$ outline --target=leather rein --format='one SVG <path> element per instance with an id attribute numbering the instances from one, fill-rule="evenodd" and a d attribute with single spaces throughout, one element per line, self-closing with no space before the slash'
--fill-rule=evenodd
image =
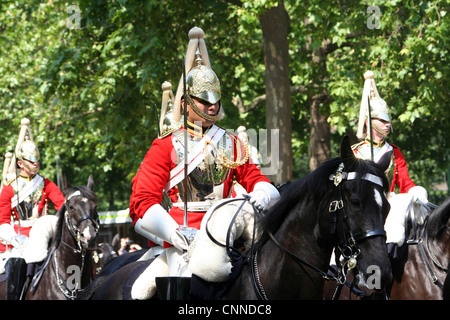
<path id="1" fill-rule="evenodd" d="M 357 243 L 368 238 L 379 236 L 386 236 L 384 229 L 372 229 L 361 232 L 355 235 L 351 230 L 347 220 L 347 215 L 342 197 L 341 186 L 342 180 L 352 180 L 356 178 L 357 172 L 344 172 L 344 164 L 341 163 L 335 174 L 330 175 L 330 179 L 334 182 L 334 186 L 333 194 L 337 197 L 330 201 L 328 210 L 332 217 L 331 234 L 338 233 L 339 240 L 336 247 L 344 258 L 342 265 L 338 272 L 338 276 L 332 276 L 293 253 L 286 248 L 276 239 L 270 230 L 264 230 L 277 247 L 299 265 L 305 265 L 319 273 L 324 279 L 337 281 L 340 287 L 345 283 L 348 273 L 357 266 L 357 258 L 361 251 L 358 246 Z M 255 219 L 254 220 L 253 236 L 250 255 L 245 258 L 252 261 L 251 273 L 252 275 L 252 284 L 257 295 L 260 300 L 268 300 L 267 296 L 259 276 L 257 261 L 258 252 L 253 251 L 255 238 L 256 222 L 256 217 L 263 214 L 253 206 Z M 239 251 L 230 245 L 229 240 L 232 227 L 237 217 L 243 206 L 251 197 L 244 194 L 244 200 L 236 212 L 229 226 L 226 244 L 219 243 L 210 233 L 208 229 L 208 223 L 206 223 L 206 232 L 210 239 L 216 244 L 220 246 L 225 247 L 230 258 L 233 259 L 231 252 L 237 252 L 241 255 Z M 361 178 L 383 187 L 382 179 L 374 175 L 367 173 Z M 215 208 L 216 209 L 233 201 L 242 201 L 242 198 L 235 198 L 222 203 Z"/>
<path id="2" fill-rule="evenodd" d="M 418 240 L 407 240 L 406 243 L 408 245 L 417 245 L 422 258 L 426 266 L 432 280 L 432 282 L 442 289 L 444 288 L 444 284 L 438 277 L 432 267 L 433 263 L 437 268 L 439 270 L 443 273 L 448 274 L 448 268 L 444 267 L 439 261 L 430 244 L 430 240 L 426 231 L 429 218 L 429 214 L 426 218 L 421 230 L 419 236 Z M 428 258 L 426 253 L 427 251 L 432 262 L 431 264 Z M 443 226 L 449 231 L 450 231 L 449 226 Z M 426 209 L 428 207 L 424 204 L 421 204 L 424 205 Z M 426 243 L 426 247 L 424 246 L 424 242 Z"/>
<path id="3" fill-rule="evenodd" d="M 86 252 L 87 250 L 82 247 L 81 242 L 81 233 L 79 227 L 83 221 L 90 220 L 93 224 L 95 232 L 96 234 L 99 229 L 99 219 L 95 220 L 89 215 L 85 215 L 80 218 L 75 225 L 74 225 L 70 216 L 68 207 L 67 206 L 67 202 L 72 198 L 76 196 L 81 196 L 80 191 L 77 191 L 66 198 L 65 207 L 65 215 L 64 217 L 66 226 L 70 234 L 77 245 L 78 248 L 75 248 L 65 242 L 61 239 L 61 243 L 73 250 L 73 254 L 81 254 L 81 272 L 83 271 Z M 65 295 L 67 299 L 74 300 L 81 289 L 77 284 L 73 290 L 69 289 L 59 272 L 56 254 L 57 245 L 53 245 L 51 248 L 49 253 L 44 261 L 43 267 L 34 276 L 31 283 L 31 292 L 34 293 L 46 268 L 51 260 L 56 274 L 58 288 Z"/>

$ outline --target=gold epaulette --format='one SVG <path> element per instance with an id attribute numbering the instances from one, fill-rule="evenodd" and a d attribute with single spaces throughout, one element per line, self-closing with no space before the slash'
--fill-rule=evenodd
<path id="1" fill-rule="evenodd" d="M 9 185 L 16 180 L 16 178 L 12 178 L 14 179 L 7 180 L 4 185 L 7 186 L 5 185 Z"/>
<path id="2" fill-rule="evenodd" d="M 352 150 L 358 149 L 357 148 L 365 143 L 364 139 L 363 141 L 362 141 L 351 146 Z"/>
<path id="3" fill-rule="evenodd" d="M 170 128 L 170 129 L 163 132 L 162 133 L 162 134 L 157 137 L 160 139 L 164 138 L 166 137 L 173 133 L 173 132 L 178 130 L 179 128 L 180 130 L 180 127 L 176 127 L 174 128 Z"/>

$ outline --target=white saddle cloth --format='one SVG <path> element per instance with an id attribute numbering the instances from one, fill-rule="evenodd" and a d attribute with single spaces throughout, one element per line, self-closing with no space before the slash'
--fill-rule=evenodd
<path id="1" fill-rule="evenodd" d="M 208 222 L 208 230 L 215 239 L 221 243 L 225 244 L 228 228 L 235 214 L 242 203 L 241 201 L 235 201 L 221 207 L 216 210 L 217 206 L 228 199 L 225 199 L 214 205 L 205 215 L 201 223 L 201 227 L 196 236 L 188 251 L 184 253 L 173 247 L 164 250 L 135 281 L 132 287 L 131 295 L 133 299 L 149 299 L 156 293 L 156 278 L 170 276 L 189 277 L 194 274 L 207 281 L 214 282 L 221 282 L 227 280 L 231 271 L 232 265 L 225 248 L 214 243 L 208 236 L 205 227 Z M 253 235 L 253 209 L 251 205 L 247 203 L 242 208 L 235 221 L 230 234 L 230 244 L 233 244 L 235 240 L 241 237 L 245 240 L 250 240 Z"/>

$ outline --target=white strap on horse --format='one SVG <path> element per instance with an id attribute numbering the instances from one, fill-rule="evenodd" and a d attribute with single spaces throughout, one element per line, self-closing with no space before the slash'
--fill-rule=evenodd
<path id="1" fill-rule="evenodd" d="M 36 174 L 34 178 L 28 183 L 26 187 L 15 195 L 11 200 L 11 208 L 15 208 L 18 204 L 25 200 L 28 196 L 34 192 L 43 181 L 44 179 L 40 175 Z"/>
<path id="2" fill-rule="evenodd" d="M 82 195 L 80 191 L 78 190 L 76 191 L 70 195 L 66 198 L 66 202 L 70 200 L 72 198 L 76 196 L 80 196 Z"/>
<path id="3" fill-rule="evenodd" d="M 368 173 L 367 173 L 361 178 L 363 179 L 376 184 L 382 187 L 383 187 L 383 182 L 381 178 L 375 175 Z M 357 174 L 357 172 L 349 172 L 346 179 L 348 180 L 352 180 L 356 178 Z"/>
<path id="4" fill-rule="evenodd" d="M 225 130 L 214 125 L 208 131 L 193 151 L 189 153 L 188 158 L 188 174 L 197 167 L 204 158 L 205 154 L 204 150 L 206 146 L 206 142 L 210 141 L 215 147 L 219 141 L 225 133 Z M 164 190 L 168 191 L 184 179 L 184 169 L 185 163 L 183 159 L 174 169 L 171 170 L 170 175 L 169 181 L 165 186 Z"/>
<path id="5" fill-rule="evenodd" d="M 382 187 L 383 187 L 383 182 L 381 178 L 375 175 L 368 173 L 367 173 L 362 176 L 362 179 L 376 184 Z M 342 180 L 354 180 L 356 177 L 358 173 L 356 172 L 342 172 Z M 335 178 L 336 174 L 331 174 L 329 178 L 331 180 L 335 180 Z"/>

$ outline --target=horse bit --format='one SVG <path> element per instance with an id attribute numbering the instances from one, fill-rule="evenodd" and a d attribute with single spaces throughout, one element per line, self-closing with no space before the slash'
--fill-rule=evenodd
<path id="1" fill-rule="evenodd" d="M 289 251 L 288 249 L 281 245 L 270 231 L 266 231 L 269 237 L 280 250 L 287 255 L 297 263 L 305 265 L 315 270 L 325 279 L 332 280 L 336 280 L 341 286 L 345 283 L 348 273 L 357 266 L 357 258 L 361 252 L 357 245 L 357 242 L 371 237 L 380 236 L 386 236 L 384 229 L 372 229 L 364 231 L 354 235 L 348 223 L 341 192 L 341 182 L 344 180 L 353 180 L 357 177 L 357 172 L 344 172 L 344 164 L 341 162 L 335 174 L 331 174 L 329 179 L 333 181 L 335 186 L 333 193 L 337 190 L 338 196 L 337 200 L 332 200 L 329 204 L 329 213 L 333 214 L 332 220 L 331 233 L 335 234 L 337 229 L 340 240 L 337 247 L 344 259 L 342 267 L 339 271 L 338 277 L 333 277 Z M 229 255 L 232 251 L 239 252 L 236 248 L 232 247 L 229 242 L 230 231 L 238 214 L 242 208 L 245 202 L 249 200 L 248 195 L 243 198 L 235 198 L 225 202 L 216 207 L 216 209 L 232 201 L 244 200 L 243 204 L 239 207 L 232 219 L 227 234 L 227 243 L 223 244 L 217 241 L 209 232 L 206 223 L 206 232 L 209 238 L 216 244 L 226 248 L 231 260 L 233 256 Z M 257 252 L 252 252 L 251 257 L 246 257 L 252 260 L 252 281 L 254 288 L 261 300 L 268 300 L 259 276 L 259 271 L 257 265 Z M 365 180 L 376 184 L 383 187 L 383 182 L 381 178 L 369 173 L 365 173 L 361 178 Z M 255 213 L 255 218 L 259 211 L 253 206 Z M 252 242 L 255 240 L 255 228 Z M 347 265 L 347 272 L 343 271 Z"/>
<path id="2" fill-rule="evenodd" d="M 357 258 L 361 252 L 361 250 L 357 244 L 359 241 L 376 236 L 386 236 L 384 229 L 372 229 L 361 232 L 355 235 L 350 228 L 348 223 L 341 192 L 342 187 L 341 182 L 344 180 L 353 180 L 357 177 L 357 172 L 344 172 L 344 163 L 341 163 L 338 168 L 335 174 L 330 175 L 329 179 L 333 181 L 335 188 L 333 192 L 337 192 L 339 198 L 330 202 L 329 211 L 332 215 L 331 234 L 335 234 L 337 232 L 339 238 L 339 242 L 336 246 L 337 250 L 343 258 L 338 274 L 337 282 L 341 285 L 345 283 L 346 277 L 352 269 L 354 269 L 357 265 Z M 383 182 L 381 178 L 370 173 L 366 173 L 361 177 L 362 179 L 376 184 L 383 187 Z M 338 228 L 338 218 L 340 223 L 340 228 Z M 345 272 L 345 267 L 347 267 L 347 272 Z"/>
<path id="3" fill-rule="evenodd" d="M 72 198 L 76 196 L 82 196 L 79 190 L 74 192 L 74 193 L 67 197 L 65 204 L 66 208 L 65 216 L 66 222 L 67 227 L 69 231 L 76 243 L 78 248 L 74 248 L 68 244 L 61 240 L 61 243 L 73 250 L 73 253 L 81 253 L 81 272 L 83 271 L 85 259 L 86 251 L 81 244 L 81 233 L 79 227 L 83 221 L 90 220 L 93 224 L 95 232 L 96 234 L 99 229 L 98 217 L 96 221 L 89 215 L 85 215 L 81 217 L 75 225 L 73 223 L 69 213 L 69 209 L 67 206 L 67 202 Z M 58 286 L 61 291 L 67 298 L 72 300 L 76 298 L 79 284 L 77 283 L 74 289 L 72 291 L 66 286 L 59 273 L 57 260 L 56 256 L 56 252 L 54 250 L 53 255 L 53 262 Z"/>
<path id="4" fill-rule="evenodd" d="M 357 244 L 360 241 L 371 237 L 380 236 L 386 236 L 384 229 L 372 229 L 364 231 L 354 235 L 348 223 L 341 191 L 342 186 L 341 182 L 344 180 L 353 180 L 357 177 L 357 172 L 344 172 L 344 164 L 341 162 L 335 174 L 330 175 L 329 179 L 333 181 L 335 186 L 333 193 L 337 192 L 338 196 L 336 200 L 332 200 L 329 204 L 329 213 L 333 214 L 332 219 L 331 234 L 335 234 L 337 229 L 339 238 L 339 242 L 336 246 L 340 252 L 344 259 L 341 268 L 338 273 L 338 277 L 333 277 L 301 258 L 297 256 L 281 245 L 275 238 L 271 232 L 268 233 L 271 239 L 279 249 L 291 258 L 298 264 L 303 264 L 308 266 L 316 271 L 325 279 L 332 280 L 336 280 L 339 285 L 339 289 L 345 283 L 348 273 L 357 266 L 357 258 L 361 252 Z M 253 258 L 253 269 L 254 287 L 261 299 L 268 300 L 262 284 L 259 278 L 259 274 L 257 266 L 257 252 Z M 361 178 L 365 180 L 376 184 L 383 187 L 383 182 L 381 178 L 369 173 L 365 173 Z M 346 265 L 347 272 L 344 271 Z"/>

